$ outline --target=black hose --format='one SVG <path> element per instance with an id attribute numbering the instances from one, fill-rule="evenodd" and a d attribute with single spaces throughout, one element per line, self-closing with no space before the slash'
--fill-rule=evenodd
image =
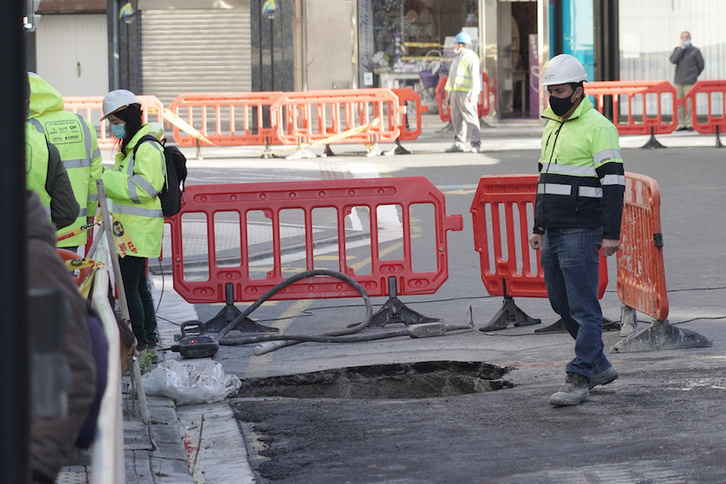
<path id="1" fill-rule="evenodd" d="M 289 285 L 302 279 L 317 276 L 331 276 L 346 282 L 356 290 L 362 297 L 366 308 L 366 313 L 364 321 L 346 329 L 322 334 L 322 337 L 330 337 L 350 335 L 358 332 L 370 325 L 373 312 L 370 298 L 359 283 L 347 275 L 334 271 L 321 269 L 306 271 L 295 275 L 279 283 L 268 291 L 228 324 L 218 335 L 219 344 L 231 346 L 270 341 L 291 340 L 290 344 L 305 341 L 315 341 L 307 338 L 321 338 L 321 336 L 309 335 L 261 335 L 237 338 L 226 337 L 228 333 L 262 304 L 276 293 Z"/>

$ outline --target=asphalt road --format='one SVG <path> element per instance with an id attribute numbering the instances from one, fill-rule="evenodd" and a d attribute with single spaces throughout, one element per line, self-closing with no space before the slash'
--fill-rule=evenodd
<path id="1" fill-rule="evenodd" d="M 305 483 L 339 482 L 362 483 L 694 483 L 726 482 L 726 414 L 722 411 L 726 388 L 725 329 L 724 223 L 726 154 L 704 136 L 673 136 L 659 138 L 669 149 L 649 150 L 624 148 L 625 170 L 653 177 L 660 184 L 670 322 L 710 338 L 714 345 L 706 348 L 610 354 L 621 375 L 615 383 L 591 391 L 591 401 L 572 408 L 552 408 L 546 401 L 564 382 L 564 365 L 572 356 L 573 341 L 564 333 L 533 333 L 539 326 L 513 327 L 491 333 L 457 332 L 432 338 L 401 338 L 354 344 L 303 343 L 254 357 L 251 345 L 222 347 L 214 359 L 244 380 L 360 366 L 445 360 L 483 362 L 511 369 L 500 379 L 508 384 L 501 390 L 444 397 L 353 399 L 349 398 L 237 397 L 230 401 L 250 454 L 250 462 L 258 482 Z M 487 174 L 535 173 L 538 154 L 536 138 L 492 130 L 484 135 L 483 154 L 443 154 L 450 140 L 432 135 L 409 147 L 415 152 L 405 156 L 366 158 L 352 147 L 335 158 L 300 161 L 299 168 L 274 159 L 263 169 L 252 155 L 243 153 L 223 160 L 212 152 L 190 174 L 190 183 L 297 180 L 357 176 L 374 173 L 380 176 L 426 176 L 446 194 L 447 213 L 464 215 L 464 231 L 448 233 L 450 278 L 435 295 L 400 298 L 413 309 L 451 324 L 467 323 L 470 309 L 476 329 L 486 324 L 501 306 L 501 298 L 488 296 L 481 281 L 478 255 L 474 250 L 469 210 L 478 177 Z M 251 317 L 284 332 L 321 334 L 360 320 L 364 310 L 360 299 L 319 300 L 265 303 Z M 557 319 L 546 300 L 521 298 L 516 303 L 545 326 Z M 615 289 L 614 261 L 610 263 L 611 282 L 602 302 L 605 317 L 620 320 L 620 306 Z M 221 307 L 198 304 L 197 311 L 202 321 L 214 315 Z M 621 338 L 616 330 L 604 335 L 608 349 Z M 644 140 L 630 138 L 623 146 L 641 146 Z M 386 298 L 373 298 L 374 307 L 381 307 Z M 651 322 L 642 314 L 641 329 Z M 388 326 L 379 331 L 402 329 Z"/>

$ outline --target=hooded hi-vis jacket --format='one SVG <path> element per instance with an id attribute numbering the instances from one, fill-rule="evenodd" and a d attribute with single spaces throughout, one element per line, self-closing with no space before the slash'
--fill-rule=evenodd
<path id="1" fill-rule="evenodd" d="M 534 233 L 542 234 L 547 228 L 603 228 L 603 238 L 619 240 L 625 184 L 625 178 L 618 133 L 614 125 L 596 110 L 586 95 L 569 119 L 563 122 L 549 107 L 542 115 L 548 121 L 543 133 L 535 211 Z"/>
<path id="2" fill-rule="evenodd" d="M 78 228 L 86 224 L 86 218 L 95 216 L 98 204 L 98 195 L 95 180 L 100 178 L 103 167 L 95 129 L 91 123 L 83 117 L 65 110 L 62 96 L 40 76 L 29 75 L 31 91 L 30 104 L 30 122 L 42 124 L 46 137 L 58 150 L 69 177 L 73 192 L 80 208 L 77 218 L 70 228 Z M 87 231 L 58 242 L 58 247 L 73 247 L 85 244 L 87 240 Z"/>
<path id="3" fill-rule="evenodd" d="M 113 202 L 113 212 L 121 221 L 127 234 L 133 242 L 136 252 L 131 251 L 127 254 L 138 257 L 159 257 L 161 253 L 164 217 L 158 195 L 164 184 L 165 157 L 160 144 L 153 142 L 145 142 L 140 145 L 134 158 L 133 150 L 143 136 L 150 134 L 159 138 L 164 130 L 160 127 L 144 124 L 128 143 L 123 152 L 116 155 L 114 170 L 105 170 L 102 177 L 106 194 Z"/>

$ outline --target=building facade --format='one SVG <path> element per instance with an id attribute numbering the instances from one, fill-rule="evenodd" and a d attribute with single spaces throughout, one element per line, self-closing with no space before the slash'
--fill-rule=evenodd
<path id="1" fill-rule="evenodd" d="M 726 3 L 721 0 L 466 0 L 131 0 L 127 6 L 125 0 L 42 0 L 39 12 L 43 15 L 36 33 L 37 71 L 65 95 L 98 95 L 119 86 L 143 94 L 154 94 L 167 104 L 180 92 L 298 91 L 342 88 L 411 86 L 419 92 L 424 102 L 434 108 L 434 83 L 447 72 L 453 53 L 453 38 L 461 29 L 471 34 L 492 90 L 495 118 L 538 118 L 546 100 L 537 83 L 544 64 L 555 53 L 571 53 L 583 62 L 591 80 L 672 80 L 674 67 L 667 60 L 683 29 L 691 31 L 694 43 L 702 50 L 707 65 L 701 79 L 726 79 L 726 48 L 720 36 L 720 20 L 726 13 Z"/>

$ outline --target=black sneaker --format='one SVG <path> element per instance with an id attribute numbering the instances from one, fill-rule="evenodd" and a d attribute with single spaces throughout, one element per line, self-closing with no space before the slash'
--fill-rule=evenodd
<path id="1" fill-rule="evenodd" d="M 554 406 L 572 406 L 577 405 L 585 401 L 589 400 L 588 380 L 585 376 L 578 373 L 572 373 L 568 372 L 564 386 L 550 397 L 549 403 Z"/>
<path id="2" fill-rule="evenodd" d="M 137 354 L 142 355 L 147 349 L 147 344 L 145 341 L 137 340 L 136 348 Z"/>

